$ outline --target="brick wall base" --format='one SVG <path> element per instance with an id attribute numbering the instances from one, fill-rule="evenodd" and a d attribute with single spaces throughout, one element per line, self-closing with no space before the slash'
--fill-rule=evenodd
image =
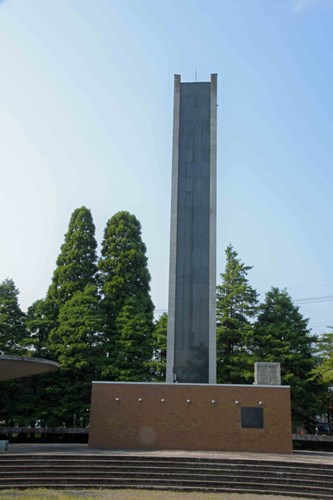
<path id="1" fill-rule="evenodd" d="M 194 450 L 288 453 L 292 453 L 292 437 L 289 387 L 283 386 L 212 385 L 140 383 L 93 382 L 92 395 L 91 417 L 89 435 L 89 447 L 122 450 Z M 242 428 L 241 409 L 246 408 L 263 408 L 263 428 Z"/>

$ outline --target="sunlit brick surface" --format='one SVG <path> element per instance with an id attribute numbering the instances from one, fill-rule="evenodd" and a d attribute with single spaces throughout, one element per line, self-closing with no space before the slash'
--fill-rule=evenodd
<path id="1" fill-rule="evenodd" d="M 102 383 L 94 382 L 92 392 L 92 407 L 89 440 L 89 446 L 95 448 L 150 450 L 158 449 L 171 450 L 203 450 L 284 453 L 292 453 L 290 406 L 290 387 L 243 386 L 174 384 Z M 264 411 L 264 429 L 241 429 L 240 407 L 262 407 Z"/>

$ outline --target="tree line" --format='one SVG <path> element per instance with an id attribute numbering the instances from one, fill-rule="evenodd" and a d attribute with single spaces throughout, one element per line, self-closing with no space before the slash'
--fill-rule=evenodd
<path id="1" fill-rule="evenodd" d="M 86 426 L 89 422 L 91 380 L 136 381 L 165 381 L 167 314 L 154 321 L 154 308 L 150 295 L 150 280 L 145 245 L 142 240 L 140 223 L 135 216 L 125 211 L 119 212 L 109 219 L 106 225 L 99 259 L 93 219 L 89 209 L 82 207 L 73 212 L 56 264 L 51 283 L 44 298 L 33 303 L 24 314 L 19 306 L 19 292 L 10 278 L 0 283 L 0 351 L 4 353 L 48 358 L 60 362 L 59 372 L 0 383 L 0 421 L 4 425 L 34 425 L 37 421 L 48 426 Z M 314 416 L 330 411 L 330 385 L 333 378 L 333 362 L 332 333 L 328 334 L 319 339 L 309 331 L 308 324 L 287 292 L 273 287 L 260 304 L 258 293 L 249 283 L 248 273 L 252 268 L 242 263 L 233 247 L 229 245 L 226 251 L 226 267 L 217 290 L 217 383 L 253 383 L 254 362 L 259 361 L 279 361 L 281 365 L 282 383 L 291 386 L 293 426 L 310 425 Z"/>
<path id="2" fill-rule="evenodd" d="M 249 283 L 248 276 L 251 267 L 242 263 L 233 247 L 229 245 L 226 250 L 226 270 L 221 276 L 221 283 L 217 288 L 217 378 L 220 383 L 253 383 L 253 367 L 255 362 L 281 362 L 281 384 L 291 386 L 291 406 L 294 431 L 301 427 L 313 432 L 315 425 L 315 416 L 324 415 L 330 416 L 330 381 L 324 378 L 324 361 L 327 357 L 327 350 L 323 349 L 322 339 L 312 334 L 308 326 L 308 320 L 303 317 L 298 306 L 294 305 L 292 299 L 286 290 L 273 287 L 266 293 L 264 301 L 260 304 L 258 293 Z"/>

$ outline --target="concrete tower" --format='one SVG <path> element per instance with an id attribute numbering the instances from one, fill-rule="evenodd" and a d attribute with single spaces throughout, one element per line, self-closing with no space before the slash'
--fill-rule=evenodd
<path id="1" fill-rule="evenodd" d="M 175 75 L 174 80 L 173 145 L 172 166 L 172 185 L 169 290 L 167 362 L 167 383 L 216 383 L 216 133 L 217 111 L 217 75 L 213 74 L 210 82 L 181 83 L 180 75 Z"/>

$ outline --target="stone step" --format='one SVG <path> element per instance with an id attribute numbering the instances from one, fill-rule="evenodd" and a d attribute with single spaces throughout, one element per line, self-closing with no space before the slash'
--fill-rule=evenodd
<path id="1" fill-rule="evenodd" d="M 154 476 L 155 478 L 180 477 L 192 477 L 199 478 L 206 477 L 212 480 L 218 480 L 231 477 L 235 480 L 238 478 L 242 478 L 248 481 L 273 481 L 278 482 L 289 481 L 305 483 L 323 483 L 333 488 L 333 475 L 326 475 L 314 474 L 310 472 L 297 473 L 288 471 L 262 471 L 240 470 L 236 471 L 232 469 L 224 470 L 220 470 L 216 469 L 212 470 L 203 469 L 191 471 L 187 469 L 177 468 L 173 469 L 159 468 L 155 467 L 148 470 L 144 467 L 132 468 L 99 467 L 98 465 L 84 467 L 74 464 L 69 466 L 53 465 L 45 464 L 34 467 L 28 466 L 6 466 L 0 467 L 0 481 L 4 478 L 9 478 L 19 476 L 31 477 L 41 475 L 46 475 L 49 477 L 55 477 L 74 474 L 75 476 L 86 477 L 100 477 L 104 475 L 119 477 L 124 476 L 139 477 Z"/>
<path id="2" fill-rule="evenodd" d="M 7 463 L 0 463 L 0 474 L 14 470 L 20 471 L 37 470 L 68 470 L 73 469 L 82 471 L 89 470 L 107 471 L 110 472 L 124 471 L 128 473 L 132 473 L 149 470 L 149 473 L 168 472 L 176 471 L 185 473 L 187 471 L 197 474 L 203 471 L 208 474 L 233 474 L 240 473 L 247 476 L 259 474 L 274 477 L 277 475 L 288 475 L 290 478 L 295 476 L 306 479 L 320 477 L 324 475 L 326 480 L 333 479 L 333 465 L 329 469 L 324 471 L 319 469 L 314 470 L 308 466 L 300 466 L 297 468 L 291 468 L 287 465 L 278 467 L 273 467 L 261 465 L 257 465 L 239 464 L 235 467 L 230 464 L 214 464 L 214 467 L 210 467 L 210 464 L 198 466 L 193 468 L 186 464 L 178 465 L 171 462 L 163 464 L 154 465 L 140 464 L 113 463 L 108 461 L 97 461 L 91 460 L 83 462 L 67 461 L 65 463 L 59 460 L 50 460 L 36 461 L 24 460 Z"/>
<path id="3" fill-rule="evenodd" d="M 305 463 L 302 464 L 298 461 L 291 460 L 287 462 L 283 461 L 242 459 L 228 459 L 192 457 L 159 457 L 127 455 L 94 455 L 84 454 L 80 455 L 70 454 L 56 454 L 52 455 L 40 454 L 5 454 L 0 454 L 0 462 L 17 461 L 28 460 L 45 462 L 45 460 L 52 461 L 57 460 L 62 462 L 74 460 L 83 462 L 88 461 L 98 462 L 103 461 L 125 463 L 136 462 L 151 464 L 158 464 L 169 463 L 176 464 L 180 462 L 185 463 L 192 467 L 204 465 L 209 465 L 211 466 L 225 464 L 231 464 L 235 466 L 239 465 L 256 466 L 282 467 L 297 468 L 304 465 L 306 467 L 310 465 Z M 311 463 L 311 469 L 331 470 L 332 466 L 328 464 Z"/>
<path id="4" fill-rule="evenodd" d="M 49 461 L 39 462 L 32 462 L 25 461 L 17 463 L 0 464 L 0 473 L 13 470 L 28 470 L 32 469 L 37 470 L 43 469 L 54 470 L 58 470 L 77 469 L 82 471 L 87 470 L 97 470 L 135 472 L 144 471 L 159 472 L 178 471 L 194 473 L 200 473 L 200 471 L 204 471 L 210 474 L 227 474 L 240 472 L 243 474 L 269 474 L 278 475 L 287 474 L 296 476 L 307 476 L 319 477 L 323 475 L 323 471 L 319 470 L 313 470 L 308 467 L 299 467 L 298 469 L 285 467 L 278 468 L 274 467 L 262 467 L 258 466 L 254 467 L 242 466 L 234 467 L 221 465 L 220 467 L 216 466 L 213 468 L 204 466 L 195 468 L 173 465 L 171 464 L 162 466 L 158 465 L 148 466 L 145 464 L 130 465 L 124 464 L 96 463 L 92 461 L 88 463 L 77 462 L 73 461 L 65 463 Z M 325 477 L 329 478 L 333 478 L 333 466 L 331 470 L 325 471 Z"/>
<path id="5" fill-rule="evenodd" d="M 161 461 L 153 459 L 145 460 L 146 459 L 133 460 L 133 457 L 122 460 L 112 457 L 102 457 L 70 456 L 63 456 L 53 455 L 52 457 L 43 455 L 33 455 L 29 456 L 17 455 L 2 455 L 0 458 L 0 467 L 4 464 L 12 463 L 17 464 L 45 464 L 46 462 L 60 465 L 73 462 L 81 464 L 91 465 L 96 464 L 108 464 L 116 466 L 133 467 L 139 466 L 154 467 L 157 463 L 159 467 L 180 466 L 178 462 L 171 459 Z M 252 461 L 245 460 L 244 462 L 231 460 L 227 461 L 217 461 L 195 462 L 184 460 L 180 465 L 184 468 L 200 468 L 204 467 L 209 468 L 230 468 L 234 469 L 241 468 L 266 470 L 277 469 L 284 471 L 285 469 L 306 470 L 310 467 L 313 472 L 322 472 L 333 473 L 333 465 L 325 464 L 309 464 L 297 462 L 288 462 Z"/>
<path id="6" fill-rule="evenodd" d="M 185 457 L 176 457 L 176 461 L 171 457 L 119 456 L 89 455 L 18 455 L 8 454 L 0 456 L 0 489 L 44 487 L 49 488 L 113 488 L 164 489 L 182 491 L 228 491 L 261 494 L 282 494 L 312 498 L 333 499 L 333 465 L 294 462 L 255 460 L 196 459 Z"/>

